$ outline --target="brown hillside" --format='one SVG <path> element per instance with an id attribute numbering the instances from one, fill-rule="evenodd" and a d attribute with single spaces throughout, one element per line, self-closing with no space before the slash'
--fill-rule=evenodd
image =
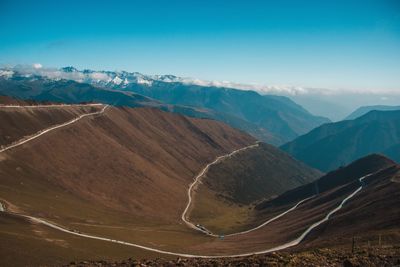
<path id="1" fill-rule="evenodd" d="M 196 190 L 195 201 L 191 213 L 193 221 L 200 223 L 213 232 L 222 233 L 230 233 L 251 228 L 255 226 L 255 222 L 262 220 L 253 209 L 256 204 L 264 200 L 273 198 L 280 194 L 291 189 L 310 183 L 322 175 L 319 171 L 313 169 L 294 159 L 286 153 L 268 144 L 260 143 L 258 147 L 241 152 L 211 167 Z"/>
<path id="2" fill-rule="evenodd" d="M 400 200 L 399 165 L 392 165 L 383 170 L 376 169 L 377 173 L 365 179 L 364 188 L 357 194 L 326 222 L 314 229 L 298 246 L 295 246 L 288 250 L 298 250 L 319 247 L 340 247 L 344 245 L 349 246 L 352 236 L 360 236 L 360 245 L 366 246 L 368 240 L 376 242 L 378 234 L 382 234 L 389 245 L 393 246 L 400 242 L 400 230 L 398 222 L 400 221 Z M 266 226 L 245 235 L 230 236 L 221 241 L 220 240 L 196 246 L 196 250 L 201 252 L 214 251 L 215 253 L 247 251 L 258 251 L 280 245 L 297 238 L 312 224 L 324 218 L 330 211 L 334 209 L 348 196 L 360 186 L 359 177 L 346 184 L 339 185 L 319 194 L 315 197 L 302 204 L 296 209 Z M 261 217 L 271 217 L 293 206 L 296 202 L 276 203 L 272 200 L 273 205 L 266 205 L 259 215 Z M 352 166 L 343 168 L 351 170 Z M 366 163 L 372 158 L 366 158 Z M 383 162 L 385 158 L 381 156 Z"/>
<path id="3" fill-rule="evenodd" d="M 7 145 L 19 140 L 24 137 L 29 136 L 49 127 L 69 121 L 83 114 L 99 111 L 103 106 L 68 106 L 64 107 L 54 106 L 55 107 L 32 108 L 28 107 L 24 108 L 0 108 L 0 132 L 0 145 Z M 15 103 L 10 104 L 23 105 L 29 105 L 33 103 L 30 103 L 19 101 Z"/>
<path id="4" fill-rule="evenodd" d="M 384 170 L 366 179 L 367 185 L 357 198 L 350 202 L 343 209 L 341 213 L 336 216 L 328 223 L 319 228 L 309 236 L 308 241 L 303 247 L 307 248 L 317 246 L 321 247 L 344 246 L 348 247 L 354 236 L 358 247 L 368 247 L 368 241 L 370 246 L 375 246 L 379 245 L 379 234 L 381 237 L 381 245 L 384 246 L 400 245 L 400 239 L 400 165 L 395 165 Z M 400 257 L 400 250 L 398 254 Z"/>
<path id="5" fill-rule="evenodd" d="M 110 108 L 101 116 L 86 118 L 69 126 L 59 129 L 1 155 L 0 168 L 1 185 L 0 193 L 2 197 L 20 207 L 24 207 L 31 212 L 44 213 L 49 217 L 66 216 L 75 216 L 70 214 L 61 199 L 53 201 L 61 205 L 64 210 L 49 211 L 47 207 L 31 205 L 31 201 L 39 201 L 43 197 L 38 187 L 55 187 L 77 198 L 116 210 L 144 217 L 153 217 L 177 221 L 187 200 L 186 190 L 193 177 L 205 164 L 219 155 L 254 142 L 253 138 L 216 121 L 189 118 L 147 108 L 129 109 Z M 29 183 L 33 186 L 17 187 L 17 183 Z M 15 121 L 3 120 L 11 126 Z M 7 129 L 7 125 L 2 123 L 2 128 Z M 19 123 L 24 121 L 21 117 Z"/>
<path id="6" fill-rule="evenodd" d="M 278 195 L 286 191 L 313 181 L 323 175 L 321 172 L 317 171 L 294 159 L 286 153 L 271 145 L 261 143 L 258 147 L 238 154 L 231 158 L 211 167 L 204 180 L 204 184 L 212 190 L 218 193 L 224 198 L 240 204 L 249 204 L 267 198 Z"/>
<path id="7" fill-rule="evenodd" d="M 261 210 L 266 207 L 273 205 L 280 205 L 289 203 L 294 201 L 298 201 L 307 197 L 309 197 L 317 193 L 321 193 L 346 184 L 356 181 L 361 177 L 370 173 L 383 169 L 385 169 L 396 164 L 394 161 L 378 154 L 372 154 L 353 162 L 347 166 L 330 172 L 314 182 L 295 188 L 284 193 L 272 201 L 267 201 L 258 205 L 257 208 Z"/>

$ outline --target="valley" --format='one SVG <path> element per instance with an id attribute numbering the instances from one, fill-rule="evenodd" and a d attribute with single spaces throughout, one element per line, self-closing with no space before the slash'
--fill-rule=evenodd
<path id="1" fill-rule="evenodd" d="M 68 259 L 97 258 L 99 249 L 109 248 L 105 254 L 111 260 L 126 257 L 132 253 L 145 257 L 223 258 L 248 256 L 291 248 L 307 248 L 323 242 L 336 227 L 316 239 L 315 235 L 328 220 L 353 216 L 352 202 L 369 196 L 363 192 L 382 188 L 380 205 L 395 201 L 389 205 L 396 206 L 397 198 L 387 197 L 397 194 L 399 168 L 396 163 L 381 156 L 370 156 L 320 178 L 322 173 L 295 160 L 285 153 L 269 145 L 257 142 L 251 136 L 215 121 L 190 118 L 147 108 L 118 108 L 105 105 L 89 104 L 67 106 L 47 105 L 4 108 L 6 112 L 0 113 L 5 123 L 11 123 L 10 116 L 29 121 L 35 126 L 28 129 L 15 127 L 9 139 L 17 140 L 3 146 L 0 156 L 0 200 L 5 211 L 0 214 L 3 226 L 0 235 L 6 239 L 23 231 L 30 244 L 22 244 L 13 240 L 10 247 L 4 248 L 9 258 L 18 248 L 40 244 L 39 255 L 52 244 L 64 248 L 53 252 L 54 258 L 36 259 L 38 264 L 64 262 Z M 397 213 L 383 215 L 386 222 L 381 231 L 396 231 Z M 40 233 L 45 239 L 28 237 L 33 225 Z M 365 233 L 375 229 L 378 221 L 365 226 Z M 78 242 L 85 239 L 86 248 L 78 251 Z M 329 246 L 340 246 L 343 241 L 330 241 Z M 26 255 L 26 261 L 36 261 L 31 255 Z M 54 115 L 58 119 L 51 123 L 47 120 Z M 37 132 L 35 127 L 44 127 Z M 316 183 L 320 189 L 315 192 Z M 392 224 L 386 218 L 393 218 Z"/>
<path id="2" fill-rule="evenodd" d="M 0 267 L 234 267 L 400 267 L 400 59 L 400 4 L 394 0 L 348 1 L 163 1 L 93 1 L 38 1 L 0 0 Z"/>

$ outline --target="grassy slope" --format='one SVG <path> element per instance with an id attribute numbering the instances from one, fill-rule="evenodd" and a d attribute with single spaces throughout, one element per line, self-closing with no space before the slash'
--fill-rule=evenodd
<path id="1" fill-rule="evenodd" d="M 285 153 L 274 147 L 266 144 L 260 144 L 259 147 L 246 151 L 240 153 L 231 158 L 211 167 L 209 171 L 197 189 L 195 197 L 195 204 L 191 214 L 193 220 L 218 233 L 228 233 L 246 229 L 255 225 L 254 219 L 258 222 L 261 218 L 254 218 L 258 214 L 253 211 L 254 205 L 261 201 L 271 198 L 296 187 L 310 182 L 318 178 L 322 174 L 295 160 Z"/>
<path id="2" fill-rule="evenodd" d="M 5 126 L 1 126 L 0 145 L 6 145 L 19 140 L 25 136 L 29 136 L 36 133 L 41 130 L 73 119 L 83 114 L 99 111 L 103 107 L 99 106 L 92 106 L 90 107 L 65 107 L 35 108 L 0 108 L 0 124 Z M 48 112 L 50 108 L 52 112 Z"/>
<path id="3" fill-rule="evenodd" d="M 298 210 L 265 228 L 245 236 L 233 238 L 227 238 L 223 241 L 211 239 L 193 231 L 181 224 L 179 217 L 186 200 L 186 189 L 193 176 L 211 159 L 226 150 L 241 146 L 254 140 L 231 129 L 212 121 L 194 120 L 146 109 L 130 110 L 111 109 L 103 116 L 86 119 L 71 127 L 50 133 L 45 140 L 39 140 L 0 156 L 0 197 L 10 201 L 7 207 L 39 216 L 81 231 L 133 242 L 174 251 L 212 254 L 216 253 L 245 252 L 254 249 L 262 249 L 285 241 L 296 236 L 307 226 L 325 215 L 327 210 L 331 209 L 358 184 L 352 184 L 322 193 L 321 197 L 301 206 Z M 48 261 L 54 263 L 65 256 L 74 259 L 95 258 L 103 252 L 96 250 L 97 244 L 91 244 L 81 241 L 72 247 L 80 248 L 80 244 L 85 244 L 88 254 L 68 254 L 72 251 L 49 248 Z M 7 243 L 2 243 L 8 258 L 18 256 L 22 247 L 26 253 L 33 248 L 41 248 L 42 238 L 31 242 L 29 231 L 21 240 L 12 240 Z M 5 241 L 11 233 L 18 233 L 24 231 L 14 222 L 6 234 L 0 231 Z M 379 195 L 384 197 L 381 204 L 388 200 L 395 201 L 399 198 L 392 198 L 392 191 L 384 191 Z M 106 251 L 110 257 L 128 257 L 119 250 L 115 252 L 111 248 Z M 44 248 L 38 252 L 29 254 L 31 258 L 47 255 Z M 9 227 L 7 220 L 2 220 L 0 230 Z M 288 208 L 284 206 L 269 211 L 268 217 L 279 209 Z M 398 189 L 398 182 L 397 187 L 390 183 L 386 188 Z M 151 187 L 150 183 L 159 183 L 159 187 Z M 106 248 L 106 244 L 101 243 L 98 248 Z M 137 251 L 138 255 L 147 255 L 142 251 Z M 395 218 L 397 210 L 391 209 Z M 70 237 L 57 237 L 53 239 L 62 239 Z M 53 242 L 48 242 L 53 246 L 59 246 Z M 382 219 L 388 214 L 381 213 Z M 139 155 L 148 155 L 140 159 Z M 158 172 L 152 172 L 156 166 Z M 182 174 L 174 176 L 178 172 Z"/>
<path id="4" fill-rule="evenodd" d="M 255 142 L 252 137 L 215 121 L 188 118 L 152 109 L 122 109 L 110 108 L 104 115 L 87 118 L 69 126 L 49 133 L 29 143 L 0 155 L 0 199 L 8 201 L 8 207 L 14 210 L 43 218 L 73 229 L 102 236 L 133 242 L 163 249 L 184 252 L 190 246 L 207 241 L 207 237 L 193 231 L 181 224 L 180 215 L 187 200 L 186 190 L 195 175 L 208 162 L 220 155 Z"/>
<path id="5" fill-rule="evenodd" d="M 383 234 L 386 240 L 391 240 L 392 245 L 399 241 L 400 233 L 398 222 L 400 220 L 399 205 L 400 198 L 396 196 L 400 193 L 399 172 L 399 167 L 393 166 L 365 180 L 366 187 L 345 205 L 343 209 L 332 216 L 331 220 L 315 229 L 311 233 L 300 246 L 295 247 L 291 250 L 297 250 L 328 246 L 332 247 L 348 245 L 353 235 L 362 237 L 366 241 L 376 239 L 377 233 Z M 356 180 L 321 193 L 317 197 L 306 202 L 290 213 L 260 229 L 244 235 L 227 237 L 223 240 L 217 240 L 194 247 L 198 252 L 214 251 L 214 253 L 222 253 L 226 251 L 234 252 L 260 250 L 283 244 L 298 237 L 307 228 L 312 224 L 324 218 L 327 213 L 337 207 L 343 199 L 359 187 L 360 183 Z M 264 216 L 269 216 L 278 210 L 292 206 L 294 202 L 286 205 L 270 207 L 268 210 L 264 210 Z"/>
<path id="6" fill-rule="evenodd" d="M 139 258 L 153 257 L 157 256 L 156 254 L 120 245 L 73 236 L 60 232 L 38 224 L 33 224 L 26 220 L 12 215 L 4 214 L 0 214 L 0 257 L 2 266 L 28 266 L 59 265 L 68 263 L 72 261 L 77 261 L 93 259 L 102 260 L 113 260 L 132 257 Z"/>

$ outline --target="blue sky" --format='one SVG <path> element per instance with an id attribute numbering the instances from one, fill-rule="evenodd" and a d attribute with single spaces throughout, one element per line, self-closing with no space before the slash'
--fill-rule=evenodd
<path id="1" fill-rule="evenodd" d="M 78 68 L 137 71 L 147 74 L 172 74 L 211 80 L 228 80 L 233 82 L 330 88 L 400 90 L 400 1 L 373 0 L 355 1 L 284 1 L 238 1 L 200 0 L 164 1 L 160 0 L 124 1 L 79 1 L 75 0 L 39 1 L 0 0 L 0 64 L 25 64 L 38 63 L 50 67 L 72 65 Z"/>

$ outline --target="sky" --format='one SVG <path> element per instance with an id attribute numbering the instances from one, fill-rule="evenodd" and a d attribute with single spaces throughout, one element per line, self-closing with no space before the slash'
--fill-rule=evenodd
<path id="1" fill-rule="evenodd" d="M 383 90 L 400 91 L 400 1 L 378 0 L 348 1 L 334 0 L 329 1 L 285 0 L 280 1 L 194 0 L 90 1 L 64 0 L 40 1 L 0 0 L 0 64 L 7 65 L 39 63 L 48 67 L 74 66 L 81 69 L 137 71 L 146 74 L 173 74 L 179 76 L 211 80 L 268 85 L 278 85 L 349 90 Z"/>

